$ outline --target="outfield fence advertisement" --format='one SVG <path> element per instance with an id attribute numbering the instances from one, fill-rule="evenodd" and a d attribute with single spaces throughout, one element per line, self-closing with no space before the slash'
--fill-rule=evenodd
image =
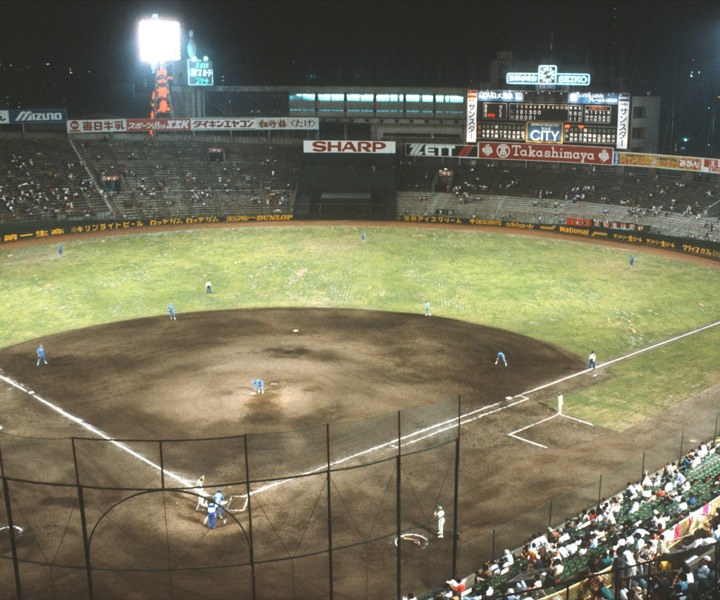
<path id="1" fill-rule="evenodd" d="M 681 238 L 650 234 L 650 227 L 641 227 L 631 223 L 622 223 L 607 221 L 607 228 L 602 220 L 592 226 L 568 225 L 547 225 L 508 220 L 472 218 L 468 219 L 448 216 L 415 216 L 405 215 L 399 220 L 412 223 L 472 225 L 476 226 L 555 233 L 586 238 L 624 242 L 630 244 L 675 251 L 716 260 L 720 260 L 720 243 L 688 238 Z M 621 225 L 626 225 L 624 230 Z M 635 229 L 630 229 L 631 224 Z"/>
<path id="2" fill-rule="evenodd" d="M 570 218 L 562 225 L 547 225 L 511 220 L 472 218 L 462 218 L 451 216 L 414 216 L 406 215 L 399 218 L 402 222 L 416 223 L 481 226 L 564 234 L 586 238 L 603 239 L 680 252 L 720 261 L 720 243 L 692 238 L 681 238 L 651 234 L 649 226 L 613 221 L 593 220 L 591 226 L 586 219 L 574 221 Z M 56 221 L 0 225 L 0 245 L 30 240 L 57 238 L 68 235 L 79 235 L 97 233 L 130 232 L 177 226 L 186 226 L 216 224 L 232 224 L 262 222 L 286 222 L 297 220 L 293 214 L 270 214 L 266 215 L 238 215 L 164 218 L 88 221 Z"/>

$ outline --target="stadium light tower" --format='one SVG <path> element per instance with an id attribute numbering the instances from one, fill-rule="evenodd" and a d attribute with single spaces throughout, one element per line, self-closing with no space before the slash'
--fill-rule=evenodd
<path id="1" fill-rule="evenodd" d="M 173 114 L 169 83 L 172 79 L 168 74 L 168 65 L 181 59 L 180 25 L 178 21 L 160 18 L 156 13 L 149 19 L 140 20 L 138 34 L 140 60 L 150 65 L 155 77 L 155 83 L 151 98 L 151 109 L 150 118 L 171 118 Z"/>

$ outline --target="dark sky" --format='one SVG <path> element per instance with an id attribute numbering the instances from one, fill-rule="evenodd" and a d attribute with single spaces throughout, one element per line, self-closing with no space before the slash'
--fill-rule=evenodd
<path id="1" fill-rule="evenodd" d="M 487 81 L 490 62 L 502 50 L 511 50 L 515 58 L 537 64 L 545 61 L 587 69 L 599 85 L 637 93 L 663 94 L 686 77 L 693 57 L 713 82 L 720 81 L 720 2 L 673 1 L 637 2 L 632 0 L 543 2 L 539 1 L 461 2 L 447 1 L 419 2 L 282 1 L 140 2 L 133 1 L 53 2 L 26 0 L 22 2 L 1 2 L 0 63 L 5 64 L 4 79 L 0 77 L 0 105 L 3 93 L 22 82 L 7 76 L 8 63 L 27 65 L 32 73 L 41 66 L 53 83 L 45 88 L 45 103 L 56 93 L 69 105 L 80 88 L 86 91 L 109 86 L 116 91 L 149 75 L 149 68 L 138 63 L 136 28 L 139 20 L 152 14 L 180 19 L 184 34 L 194 29 L 199 55 L 208 54 L 214 63 L 217 83 L 241 85 L 389 85 L 471 87 Z M 67 82 L 69 67 L 80 87 Z M 92 79 L 81 79 L 89 70 Z"/>

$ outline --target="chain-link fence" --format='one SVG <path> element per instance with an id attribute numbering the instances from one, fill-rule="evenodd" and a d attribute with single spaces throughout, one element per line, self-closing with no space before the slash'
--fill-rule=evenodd
<path id="1" fill-rule="evenodd" d="M 0 508 L 0 525 L 8 526 L 0 537 L 0 598 L 104 599 L 152 596 L 155 600 L 205 597 L 210 589 L 214 598 L 393 598 L 403 586 L 423 581 L 428 588 L 452 569 L 457 545 L 441 558 L 422 551 L 437 532 L 436 506 L 444 505 L 448 532 L 453 530 L 457 493 L 459 444 L 459 398 L 364 421 L 325 425 L 306 430 L 211 439 L 173 440 L 113 440 L 81 438 L 54 440 L 4 438 L 1 457 L 3 502 Z M 225 495 L 213 529 L 206 502 L 217 492 Z"/>

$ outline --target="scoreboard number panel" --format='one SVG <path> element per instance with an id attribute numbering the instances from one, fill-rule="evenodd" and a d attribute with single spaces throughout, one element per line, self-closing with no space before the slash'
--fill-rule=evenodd
<path id="1" fill-rule="evenodd" d="M 482 118 L 490 120 L 507 120 L 507 103 L 499 102 L 482 102 Z"/>
<path id="2" fill-rule="evenodd" d="M 511 120 L 526 121 L 548 121 L 579 122 L 583 122 L 583 109 L 582 105 L 564 104 L 518 103 L 510 104 L 509 117 Z"/>

